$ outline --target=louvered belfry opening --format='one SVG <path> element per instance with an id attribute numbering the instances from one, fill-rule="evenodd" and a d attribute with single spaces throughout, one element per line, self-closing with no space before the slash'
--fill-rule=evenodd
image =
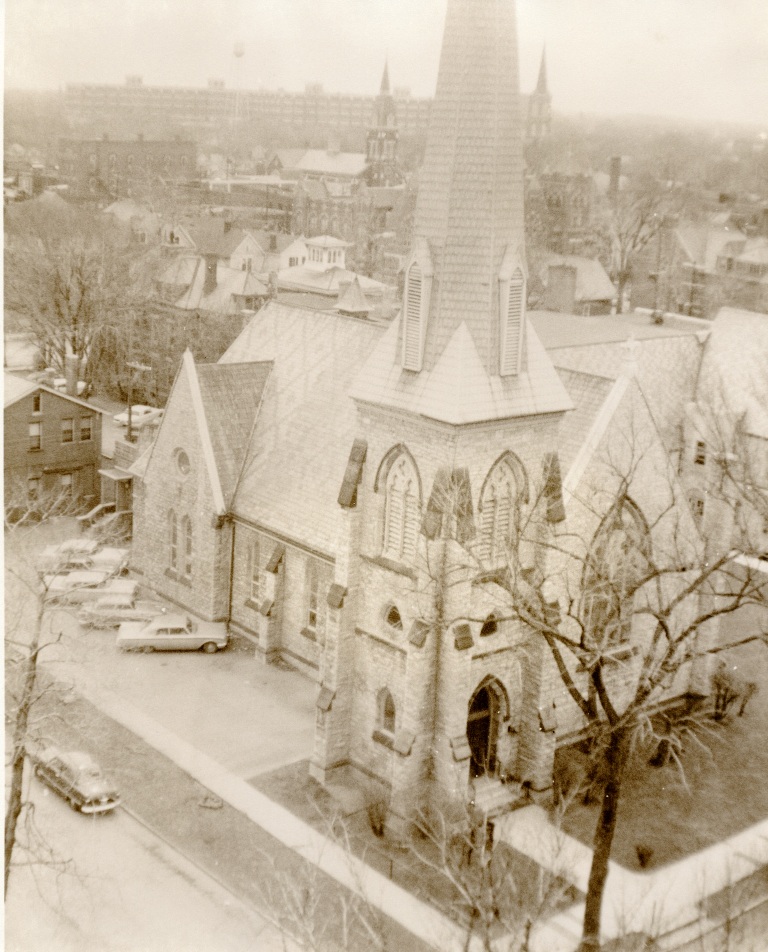
<path id="1" fill-rule="evenodd" d="M 422 363 L 422 282 L 422 274 L 418 264 L 413 263 L 407 273 L 403 306 L 404 323 L 403 366 L 405 370 L 420 371 Z"/>
<path id="2" fill-rule="evenodd" d="M 522 134 L 520 114 L 515 14 L 513 0 L 449 0 L 440 65 L 414 219 L 414 249 L 426 247 L 431 263 L 431 291 L 428 295 L 413 266 L 419 257 L 414 251 L 406 278 L 402 325 L 402 367 L 407 370 L 433 370 L 458 327 L 465 323 L 488 376 L 517 374 L 525 363 L 524 298 L 525 287 Z M 519 270 L 519 279 L 510 281 L 510 271 Z"/>

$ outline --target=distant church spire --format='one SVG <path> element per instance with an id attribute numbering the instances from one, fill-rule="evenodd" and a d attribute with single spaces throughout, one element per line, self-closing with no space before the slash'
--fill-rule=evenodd
<path id="1" fill-rule="evenodd" d="M 549 135 L 551 131 L 551 96 L 548 90 L 546 60 L 546 49 L 543 48 L 536 88 L 529 98 L 526 131 L 526 139 L 537 141 Z"/>
<path id="2" fill-rule="evenodd" d="M 388 60 L 385 59 L 385 63 L 381 83 L 380 90 L 380 94 L 384 95 L 388 95 L 390 92 L 390 86 L 388 70 Z"/>
<path id="3" fill-rule="evenodd" d="M 542 55 L 540 65 L 537 84 L 535 92 L 540 94 L 548 95 L 546 62 L 546 48 L 544 47 L 542 51 Z"/>

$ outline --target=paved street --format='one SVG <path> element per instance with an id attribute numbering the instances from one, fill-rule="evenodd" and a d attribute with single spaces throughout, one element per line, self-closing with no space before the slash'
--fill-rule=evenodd
<path id="1" fill-rule="evenodd" d="M 120 808 L 108 816 L 88 817 L 74 813 L 62 799 L 33 778 L 29 784 L 34 810 L 36 839 L 53 848 L 57 863 L 14 868 L 5 910 L 5 948 L 10 952 L 168 952 L 182 949 L 186 952 L 239 952 L 246 949 L 271 952 L 285 949 L 280 935 L 251 909 Z"/>

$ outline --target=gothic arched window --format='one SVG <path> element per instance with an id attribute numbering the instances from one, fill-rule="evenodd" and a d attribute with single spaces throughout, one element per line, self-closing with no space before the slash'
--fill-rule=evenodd
<path id="1" fill-rule="evenodd" d="M 420 501 L 420 492 L 418 476 L 415 466 L 409 454 L 401 452 L 390 466 L 385 485 L 385 503 L 383 541 L 383 555 L 397 561 L 411 561 L 415 557 L 419 527 Z"/>
<path id="2" fill-rule="evenodd" d="M 645 521 L 636 506 L 628 500 L 624 500 L 609 512 L 595 535 L 584 572 L 582 602 L 583 639 L 586 646 L 600 649 L 626 643 L 630 637 L 635 594 L 640 583 L 648 574 L 649 567 L 650 539 Z"/>
<path id="3" fill-rule="evenodd" d="M 179 563 L 179 551 L 178 522 L 176 514 L 174 510 L 170 510 L 168 520 L 169 518 L 168 534 L 169 532 L 169 568 L 173 571 L 177 571 Z"/>
<path id="4" fill-rule="evenodd" d="M 390 692 L 387 688 L 383 688 L 378 692 L 377 701 L 377 726 L 379 730 L 388 734 L 394 734 L 396 722 L 396 710 L 393 698 Z"/>
<path id="5" fill-rule="evenodd" d="M 522 466 L 513 454 L 505 454 L 492 468 L 482 489 L 479 507 L 480 537 L 479 556 L 482 563 L 489 568 L 503 567 L 508 561 L 510 547 L 517 539 L 521 513 L 520 508 L 525 501 L 526 491 Z"/>

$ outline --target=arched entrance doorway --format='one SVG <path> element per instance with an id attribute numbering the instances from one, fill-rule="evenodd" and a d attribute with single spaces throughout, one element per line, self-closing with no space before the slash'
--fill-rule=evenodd
<path id="1" fill-rule="evenodd" d="M 469 702 L 467 724 L 467 737 L 471 754 L 471 763 L 470 770 L 472 778 L 484 775 L 492 775 L 496 773 L 498 765 L 497 752 L 497 742 L 500 723 L 504 716 L 503 704 L 505 699 L 502 686 L 494 680 L 490 679 L 480 685 Z"/>

